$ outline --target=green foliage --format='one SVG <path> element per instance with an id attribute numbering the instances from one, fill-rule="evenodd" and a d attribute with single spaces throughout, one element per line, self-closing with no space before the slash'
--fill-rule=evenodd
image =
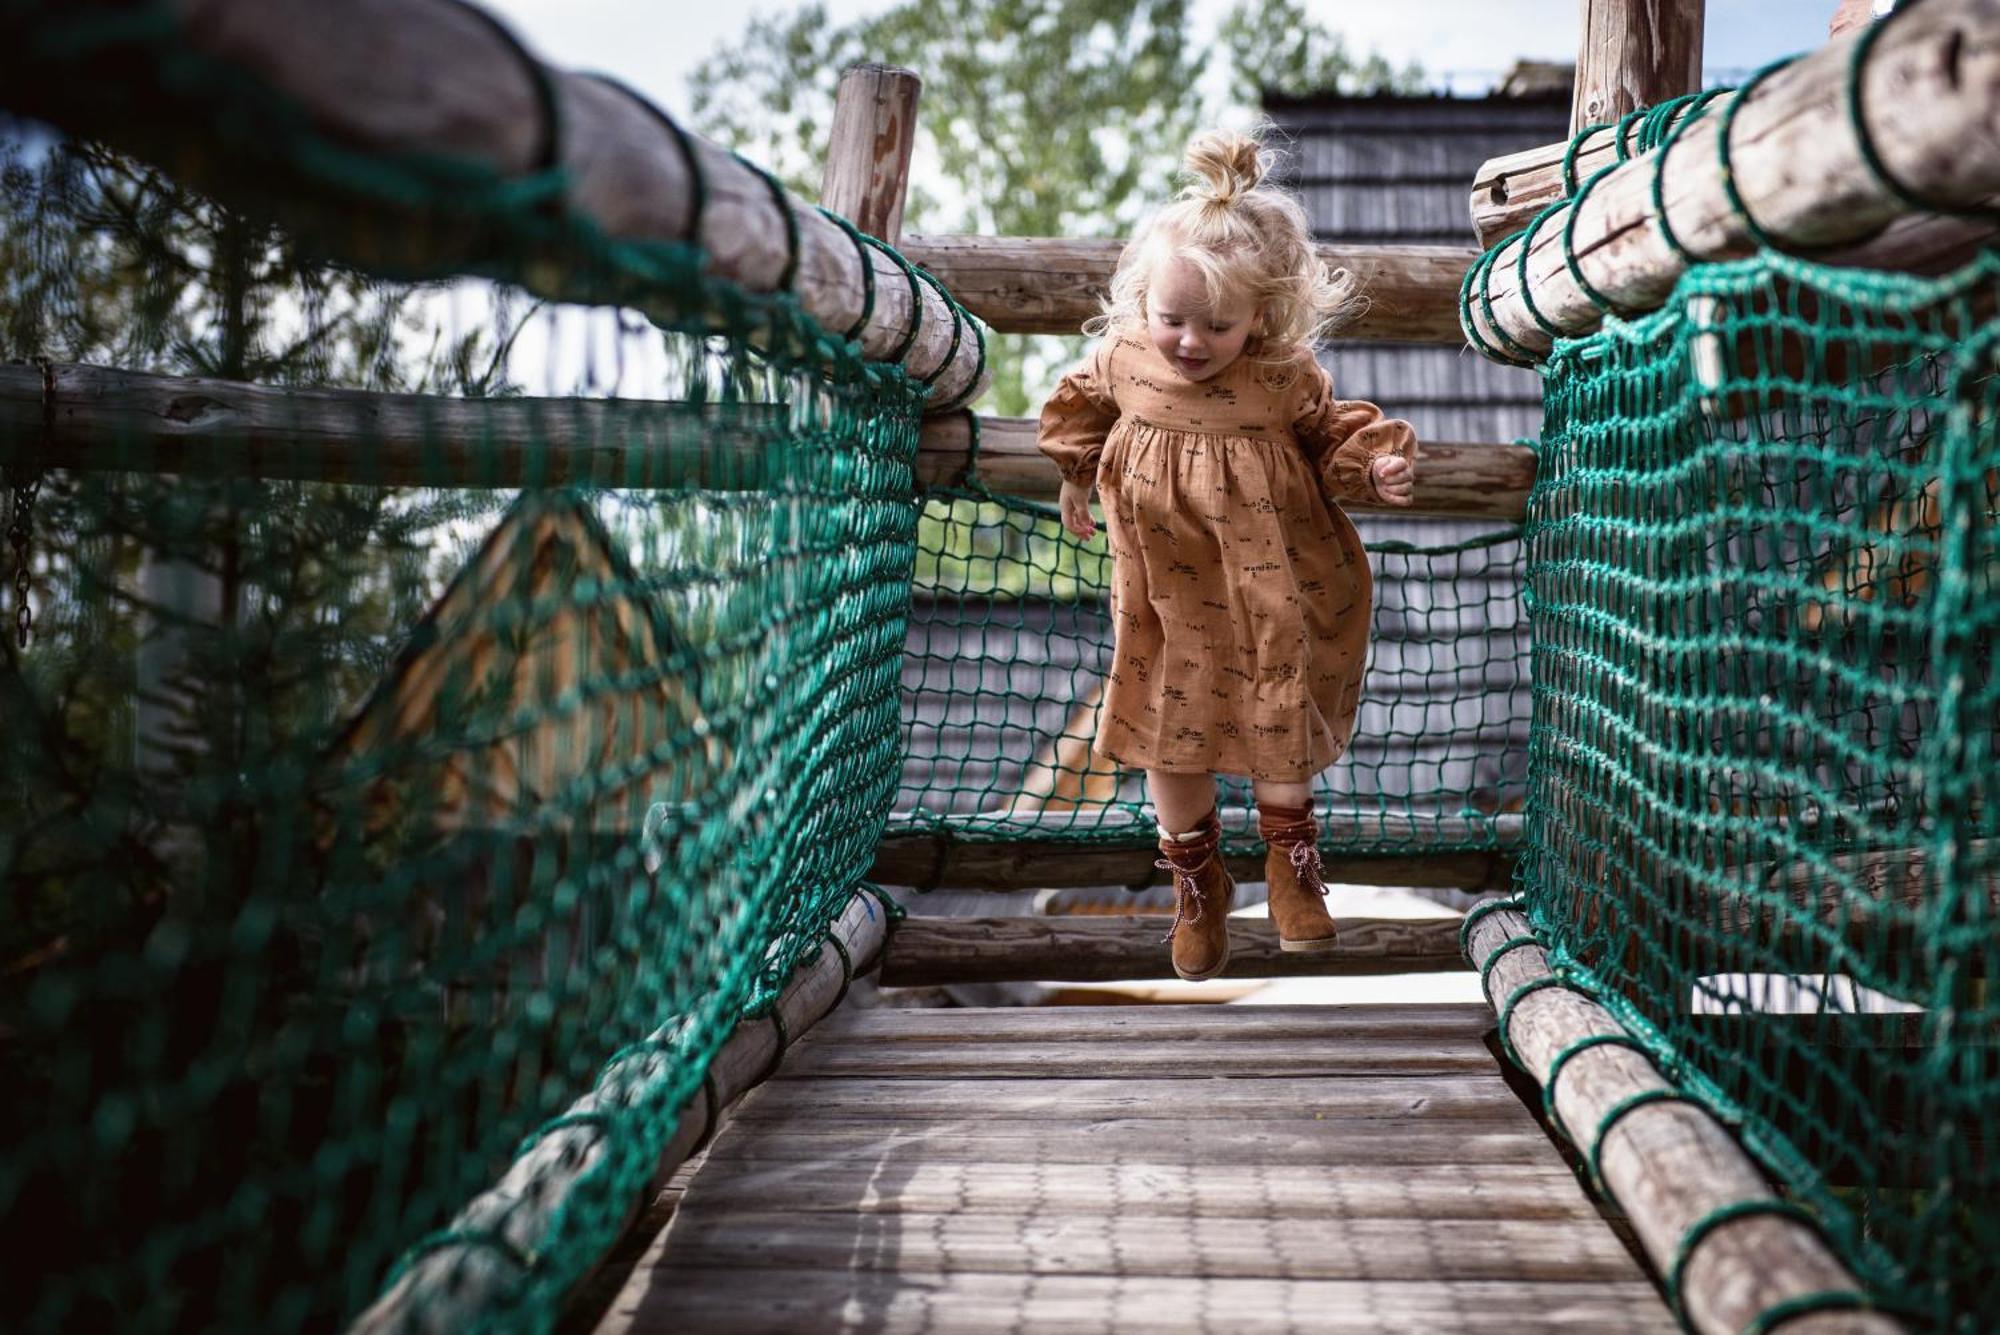
<path id="1" fill-rule="evenodd" d="M 1218 39 L 1227 56 L 1232 80 L 1231 97 L 1242 104 L 1255 106 L 1266 92 L 1298 97 L 1319 92 L 1419 94 L 1427 89 L 1426 76 L 1416 61 L 1397 71 L 1378 52 L 1356 58 L 1341 35 L 1331 31 L 1296 0 L 1240 0 L 1223 21 Z"/>
<path id="2" fill-rule="evenodd" d="M 1149 204 L 1170 194 L 1182 149 L 1193 131 L 1227 114 L 1201 91 L 1212 56 L 1194 37 L 1188 0 L 975 0 L 951 6 L 908 0 L 880 15 L 836 25 L 822 3 L 751 21 L 743 38 L 699 65 L 691 82 L 697 128 L 772 168 L 801 196 L 817 197 L 839 72 L 858 62 L 877 61 L 909 67 L 924 79 L 905 228 L 910 233 L 970 233 L 1001 236 L 1111 236 L 1126 233 Z M 1308 24 L 1289 45 L 1258 25 L 1288 20 L 1284 0 L 1244 1 L 1225 26 L 1224 55 L 1234 61 L 1279 62 L 1290 88 L 1322 74 L 1346 87 L 1404 85 L 1416 72 L 1391 75 L 1379 60 L 1355 64 L 1323 28 Z M 1080 355 L 1082 339 L 999 334 L 988 342 L 994 383 L 981 408 L 1004 416 L 1030 413 L 1060 368 Z M 1241 72 L 1232 87 L 1253 89 L 1259 79 Z"/>

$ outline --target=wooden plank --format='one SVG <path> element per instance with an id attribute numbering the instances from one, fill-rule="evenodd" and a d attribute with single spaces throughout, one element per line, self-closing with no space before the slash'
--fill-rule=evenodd
<path id="1" fill-rule="evenodd" d="M 1227 1076 L 1396 1075 L 1493 1073 L 1495 1060 L 1477 1036 L 1369 1034 L 1259 1042 L 1225 1039 L 1177 1040 L 1169 1044 L 1000 1042 L 825 1042 L 809 1037 L 794 1045 L 777 1075 L 782 1079 L 865 1077 L 1062 1078 L 1078 1074 L 1204 1079 Z"/>
<path id="2" fill-rule="evenodd" d="M 1532 448 L 1518 444 L 1427 442 L 1420 443 L 1412 506 L 1400 507 L 1343 502 L 1343 508 L 1353 513 L 1479 517 L 1518 523 L 1525 515 L 1525 500 L 1534 483 L 1536 459 Z M 1027 499 L 1053 502 L 1060 488 L 1060 475 L 1036 447 L 1037 419 L 981 417 L 978 477 L 994 491 Z M 961 415 L 927 420 L 916 466 L 919 483 L 930 488 L 962 485 L 970 463 L 970 429 Z"/>
<path id="3" fill-rule="evenodd" d="M 1626 1212 L 1646 1253 L 1662 1271 L 1673 1264 L 1690 1229 L 1714 1211 L 1738 1202 L 1771 1199 L 1774 1190 L 1728 1132 L 1698 1104 L 1662 1099 L 1636 1106 L 1618 1118 L 1604 1134 L 1599 1166 L 1610 1193 Z M 1728 1221 L 1702 1234 L 1683 1269 L 1682 1292 L 1692 1327 L 1703 1334 L 1740 1331 L 1775 1303 L 1810 1293 L 1855 1290 L 1859 1283 L 1809 1225 L 1786 1217 L 1759 1212 Z M 1639 1093 L 1674 1089 L 1646 1058 L 1622 1045 L 1599 1045 L 1577 1053 L 1564 1067 L 1555 1094 L 1555 1107 L 1568 1133 L 1589 1140 L 1611 1110 Z M 1594 1001 L 1564 986 L 1541 986 L 1522 994 L 1510 1013 L 1508 1035 L 1526 1070 L 1539 1083 L 1545 1083 L 1556 1054 L 1589 1034 L 1624 1034 L 1616 1019 Z M 1522 946 L 1500 953 L 1502 942 L 1534 932 L 1523 914 L 1506 908 L 1487 913 L 1470 929 L 1467 953 L 1477 963 L 1497 955 L 1487 975 L 1488 998 L 1504 998 L 1553 973 L 1540 946 Z M 1905 1330 L 1903 1323 L 1883 1313 L 1846 1314 L 1841 1330 L 1871 1333 Z"/>
<path id="4" fill-rule="evenodd" d="M 884 358 L 914 323 L 910 288 L 892 259 L 856 245 L 812 204 L 776 190 L 754 166 L 691 133 L 682 139 L 663 110 L 600 78 L 544 66 L 477 8 L 447 0 L 179 0 L 177 29 L 162 38 L 193 72 L 152 92 L 146 118 L 121 117 L 95 90 L 100 79 L 131 81 L 123 44 L 107 43 L 97 66 L 73 62 L 68 79 L 25 78 L 0 55 L 0 77 L 15 109 L 149 158 L 186 184 L 277 216 L 344 261 L 370 271 L 429 274 L 487 272 L 518 257 L 470 249 L 509 230 L 449 217 L 449 206 L 465 194 L 463 170 L 433 177 L 436 206 L 417 191 L 351 187 L 331 172 L 312 170 L 286 136 L 241 134 L 218 138 L 209 94 L 217 75 L 246 78 L 290 99 L 301 119 L 343 150 L 393 160 L 406 172 L 426 163 L 478 166 L 525 187 L 554 173 L 565 188 L 557 206 L 617 242 L 697 242 L 712 272 L 755 293 L 789 287 L 822 327 L 843 332 L 863 314 L 868 267 L 877 299 L 860 339 L 867 357 Z M 904 363 L 914 375 L 936 375 L 931 403 L 942 408 L 972 401 L 985 384 L 975 338 L 939 294 L 923 286 L 916 342 Z M 528 290 L 557 301 L 602 302 L 610 285 L 601 255 L 563 254 L 514 265 Z M 629 277 L 617 299 L 669 322 L 686 318 L 679 293 L 651 293 Z M 62 6 L 26 5 L 26 16 Z"/>
<path id="5" fill-rule="evenodd" d="M 821 205 L 851 220 L 862 232 L 894 245 L 899 238 L 906 198 L 909 166 L 914 143 L 921 80 L 911 69 L 864 62 L 845 69 L 839 81 L 822 182 Z"/>
<path id="6" fill-rule="evenodd" d="M 1718 169 L 1719 110 L 1694 121 L 1672 146 L 1662 175 L 1665 218 L 1685 250 L 1702 259 L 1740 258 L 1757 247 L 1743 210 L 1788 248 L 1813 250 L 1816 259 L 1908 270 L 1938 255 L 1971 254 L 1970 244 L 1993 233 L 1991 222 L 1920 217 L 1873 176 L 1860 159 L 1844 92 L 1855 33 L 1848 33 L 1758 83 L 1733 120 L 1730 160 L 1742 207 L 1729 197 Z M 2000 0 L 1931 0 L 1911 7 L 1881 32 L 1862 73 L 1866 124 L 1888 168 L 1909 189 L 1949 207 L 1981 205 L 2000 192 L 2000 142 L 1989 132 L 1995 91 L 2000 85 Z M 1657 149 L 1608 172 L 1577 209 L 1573 253 L 1586 281 L 1627 314 L 1656 308 L 1687 265 L 1666 239 L 1652 206 Z M 1571 337 L 1597 328 L 1603 313 L 1571 274 L 1564 246 L 1567 208 L 1538 230 L 1527 264 L 1527 284 L 1542 319 Z M 1552 342 L 1521 296 L 1516 251 L 1502 248 L 1487 272 L 1488 320 L 1477 294 L 1471 304 L 1474 342 L 1498 345 L 1494 322 L 1519 344 L 1539 354 Z"/>
<path id="7" fill-rule="evenodd" d="M 1570 130 L 1572 135 L 1589 125 L 1611 122 L 1639 107 L 1652 106 L 1700 88 L 1704 19 L 1704 0 L 1581 0 L 1581 38 L 1575 76 Z"/>
<path id="8" fill-rule="evenodd" d="M 1125 241 L 947 235 L 911 236 L 902 240 L 901 253 L 938 276 L 971 313 L 989 327 L 1002 332 L 1078 334 L 1084 321 L 1098 314 Z M 1462 340 L 1457 325 L 1458 293 L 1464 273 L 1478 253 L 1463 246 L 1320 244 L 1316 252 L 1331 267 L 1350 270 L 1370 304 L 1338 337 L 1457 345 Z"/>
<path id="9" fill-rule="evenodd" d="M 1076 1163 L 1139 1161 L 1196 1164 L 1290 1164 L 1302 1173 L 1357 1164 L 1555 1164 L 1562 1161 L 1541 1128 L 1524 1114 L 1518 1120 L 1434 1122 L 1416 1128 L 1390 1119 L 1235 1118 L 1226 1122 L 1227 1136 L 1217 1136 L 1217 1120 L 1182 1117 L 1010 1120 L 990 1123 L 968 1116 L 937 1127 L 906 1121 L 822 1117 L 786 1124 L 787 1134 L 777 1135 L 736 1120 L 729 1121 L 710 1149 L 708 1162 L 886 1163 L 901 1159 L 957 1163 L 1014 1162 L 1052 1166 Z"/>
<path id="10" fill-rule="evenodd" d="M 1306 1217 L 1393 1219 L 1534 1219 L 1602 1223 L 1569 1169 L 1553 1164 L 1355 1165 L 1336 1174 L 1302 1174 L 1285 1164 L 1206 1165 L 1121 1162 L 1065 1165 L 1056 1173 L 1040 1165 L 1003 1162 L 972 1164 L 915 1160 L 893 1166 L 719 1163 L 702 1174 L 689 1205 L 717 1216 L 743 1210 L 878 1214 L 1104 1215 L 1279 1219 Z"/>
<path id="11" fill-rule="evenodd" d="M 548 1132 L 519 1154 L 498 1182 L 459 1211 L 450 1225 L 468 1240 L 428 1250 L 349 1327 L 356 1332 L 459 1328 L 490 1312 L 504 1290 L 519 1281 L 515 1267 L 480 1238 L 496 1234 L 519 1253 L 532 1253 L 544 1246 L 551 1223 L 608 1156 L 605 1124 L 590 1116 L 604 1101 L 636 1099 L 669 1073 L 676 1056 L 669 1044 L 633 1044 L 626 1057 L 603 1070 L 591 1092 L 565 1110 L 575 1121 Z M 791 1033 L 804 1033 L 837 1004 L 847 989 L 840 954 L 825 945 L 797 965 L 774 1006 Z M 740 1021 L 709 1065 L 718 1109 L 725 1108 L 767 1071 L 777 1051 L 774 1024 L 764 1018 Z M 885 935 L 885 915 L 869 894 L 858 890 L 829 929 L 829 938 L 839 938 L 858 971 L 871 967 Z M 662 1186 L 712 1130 L 707 1103 L 698 1096 L 682 1111 L 654 1164 L 651 1187 Z M 644 1183 L 625 1210 L 628 1227 L 654 1194 Z M 605 1185 L 591 1181 L 589 1190 L 603 1192 Z M 588 1283 L 588 1268 L 576 1281 Z"/>
<path id="12" fill-rule="evenodd" d="M 813 1118 L 871 1118 L 882 1122 L 975 1117 L 986 1123 L 1016 1120 L 1168 1117 L 1175 1119 L 1404 1119 L 1409 1124 L 1459 1120 L 1529 1120 L 1516 1097 L 1501 1079 L 1490 1076 L 1372 1076 L 1210 1080 L 1193 1089 L 1186 1081 L 1149 1079 L 863 1079 L 769 1082 L 748 1095 L 734 1111 L 732 1123 L 781 1122 L 809 1125 Z"/>
<path id="13" fill-rule="evenodd" d="M 1204 1040 L 1243 1043 L 1336 1040 L 1349 1035 L 1454 1035 L 1477 1039 L 1495 1027 L 1491 1009 L 1479 1003 L 1412 1004 L 1314 1006 L 1232 1005 L 1225 1008 L 1201 1006 L 1086 1006 L 1038 1009 L 1016 1007 L 872 1010 L 843 1010 L 828 1018 L 809 1042 L 860 1041 L 894 1043 L 1040 1043 L 1051 1047 L 1078 1044 L 1180 1043 Z"/>
<path id="14" fill-rule="evenodd" d="M 916 1214 L 864 1216 L 766 1212 L 697 1213 L 689 1207 L 668 1228 L 665 1247 L 676 1268 L 721 1270 L 854 1268 L 1061 1275 L 1256 1277 L 1277 1273 L 1291 1279 L 1594 1281 L 1638 1279 L 1641 1271 L 1616 1237 L 1599 1223 L 1570 1227 L 1544 1220 L 1354 1219 L 1326 1216 L 1274 1220 L 1126 1215 L 1111 1216 Z"/>
<path id="15" fill-rule="evenodd" d="M 1110 981 L 1172 977 L 1173 969 L 1159 920 L 1067 915 L 1013 918 L 911 918 L 900 924 L 885 953 L 880 982 L 894 986 L 1003 981 Z M 1316 952 L 1284 952 L 1274 923 L 1266 919 L 1233 919 L 1229 927 L 1231 950 L 1225 977 L 1349 976 L 1463 971 L 1466 966 L 1457 940 L 1459 918 L 1337 919 L 1340 940 L 1334 949 Z"/>
<path id="16" fill-rule="evenodd" d="M 866 1331 L 874 1335 L 1093 1335 L 1129 1331 L 1158 1335 L 1261 1335 L 1265 1332 L 1368 1332 L 1372 1335 L 1437 1335 L 1441 1332 L 1518 1335 L 1531 1331 L 1672 1335 L 1678 1328 L 1650 1283 L 1643 1280 L 1539 1283 L 1427 1279 L 1413 1282 L 1187 1278 L 966 1273 L 855 1271 L 845 1263 L 828 1271 L 758 1270 L 732 1273 L 661 1267 L 624 1293 L 599 1328 L 600 1335 L 789 1335 L 814 1335 L 831 1330 Z"/>

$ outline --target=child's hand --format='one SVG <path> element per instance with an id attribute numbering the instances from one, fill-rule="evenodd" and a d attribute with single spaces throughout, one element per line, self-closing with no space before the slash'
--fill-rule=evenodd
<path id="1" fill-rule="evenodd" d="M 1065 528 L 1082 540 L 1088 540 L 1095 535 L 1096 525 L 1089 506 L 1091 487 L 1065 480 L 1061 486 L 1059 500 L 1061 520 Z"/>
<path id="2" fill-rule="evenodd" d="M 1396 455 L 1385 455 L 1373 459 L 1371 466 L 1371 476 L 1375 489 L 1385 503 L 1398 506 L 1406 506 L 1412 504 L 1414 489 L 1414 467 L 1407 459 Z"/>

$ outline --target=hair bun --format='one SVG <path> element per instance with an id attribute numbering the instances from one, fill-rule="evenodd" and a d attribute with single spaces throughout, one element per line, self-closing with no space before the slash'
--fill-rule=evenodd
<path id="1" fill-rule="evenodd" d="M 1199 200 L 1226 208 L 1260 185 L 1268 173 L 1269 161 L 1262 145 L 1256 138 L 1239 133 L 1212 131 L 1199 134 L 1188 144 L 1184 159 L 1185 170 L 1195 179 L 1182 193 L 1184 198 Z"/>

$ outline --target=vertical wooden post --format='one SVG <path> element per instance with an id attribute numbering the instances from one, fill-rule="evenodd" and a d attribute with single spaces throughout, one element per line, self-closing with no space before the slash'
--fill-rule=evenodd
<path id="1" fill-rule="evenodd" d="M 839 82 L 822 186 L 821 205 L 850 219 L 862 231 L 893 245 L 898 240 L 903 215 L 921 79 L 911 70 L 876 64 L 860 64 L 845 70 Z"/>
<path id="2" fill-rule="evenodd" d="M 1650 105 L 1699 89 L 1704 25 L 1704 0 L 1581 0 L 1580 42 L 1571 119 L 1572 135 L 1587 125 L 1612 121 L 1639 106 Z"/>

